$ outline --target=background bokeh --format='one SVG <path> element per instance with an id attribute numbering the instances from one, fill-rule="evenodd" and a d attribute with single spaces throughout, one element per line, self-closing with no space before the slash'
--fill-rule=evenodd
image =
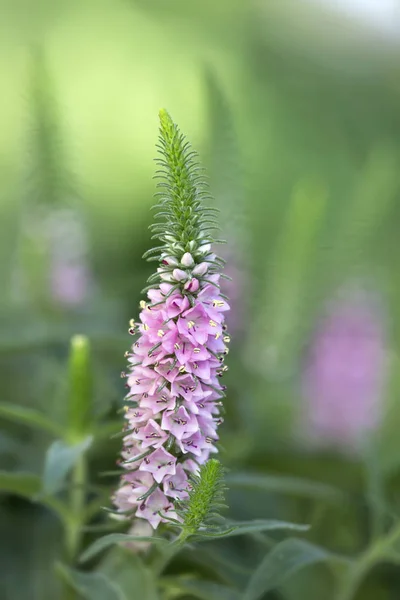
<path id="1" fill-rule="evenodd" d="M 215 205 L 221 210 L 221 237 L 229 241 L 219 250 L 228 261 L 232 345 L 226 382 L 229 390 L 220 458 L 231 472 L 230 515 L 239 518 L 280 518 L 313 524 L 308 538 L 336 552 L 353 555 L 364 547 L 376 523 L 391 524 L 400 510 L 399 368 L 400 320 L 399 226 L 400 218 L 400 19 L 394 3 L 375 3 L 342 2 L 344 10 L 330 2 L 233 0 L 183 2 L 178 0 L 0 1 L 0 275 L 0 401 L 37 409 L 63 425 L 65 416 L 69 338 L 75 333 L 88 335 L 92 346 L 96 415 L 105 423 L 115 421 L 124 393 L 120 375 L 129 341 L 128 320 L 137 315 L 141 290 L 153 266 L 140 258 L 149 246 L 159 108 L 166 107 L 197 150 L 208 172 Z M 0 501 L 0 599 L 58 599 L 58 589 L 51 562 L 60 550 L 60 530 L 51 512 L 7 492 Z M 5 471 L 41 473 L 50 437 L 3 417 L 0 429 L 0 467 Z M 293 600 L 333 599 L 332 571 L 320 565 L 303 571 L 266 597 Z M 400 596 L 400 576 L 396 566 L 377 566 L 358 596 L 364 600 L 390 600 Z M 258 563 L 260 549 L 251 549 L 245 545 L 213 546 L 217 580 L 245 576 L 227 564 L 236 557 L 246 566 Z M 91 480 L 114 465 L 120 442 L 106 437 L 89 452 Z M 207 571 L 205 550 L 200 550 L 191 567 Z M 106 498 L 113 484 L 100 480 Z M 251 472 L 264 476 L 252 482 Z"/>

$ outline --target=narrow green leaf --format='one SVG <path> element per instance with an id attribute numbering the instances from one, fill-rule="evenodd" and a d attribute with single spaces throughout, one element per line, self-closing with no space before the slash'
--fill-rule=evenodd
<path id="1" fill-rule="evenodd" d="M 47 452 L 46 457 L 43 478 L 43 486 L 42 491 L 46 494 L 53 494 L 61 489 L 68 474 L 78 459 L 90 446 L 93 438 L 89 436 L 80 443 L 75 445 L 70 445 L 63 441 L 59 440 L 55 441 L 49 448 Z"/>
<path id="2" fill-rule="evenodd" d="M 163 538 L 147 536 L 137 536 L 120 533 L 114 533 L 102 537 L 98 539 L 84 551 L 80 558 L 80 562 L 82 563 L 92 558 L 105 549 L 113 545 L 123 542 L 141 542 L 139 541 L 153 542 L 157 544 L 163 544 L 167 543 L 167 540 Z"/>
<path id="3" fill-rule="evenodd" d="M 53 435 L 61 437 L 63 434 L 63 429 L 40 412 L 34 409 L 2 402 L 4 403 L 0 403 L 0 417 L 10 420 L 14 422 L 29 426 L 46 431 Z"/>
<path id="4" fill-rule="evenodd" d="M 71 338 L 69 365 L 69 393 L 68 408 L 69 420 L 68 427 L 69 435 L 72 440 L 79 439 L 88 429 L 90 422 L 92 407 L 93 396 L 92 383 L 92 371 L 90 361 L 90 344 L 88 338 L 82 335 L 77 335 Z"/>
<path id="5" fill-rule="evenodd" d="M 309 542 L 299 539 L 291 538 L 283 541 L 276 545 L 265 557 L 254 572 L 249 581 L 244 595 L 242 600 L 258 600 L 263 597 L 266 593 L 278 587 L 288 578 L 301 569 L 313 564 L 329 560 L 336 557 L 328 551 Z"/>
<path id="6" fill-rule="evenodd" d="M 34 474 L 21 472 L 10 473 L 2 471 L 0 473 L 0 491 L 11 493 L 30 499 L 40 491 L 41 487 L 41 482 L 40 477 Z"/>
<path id="7" fill-rule="evenodd" d="M 237 522 L 230 521 L 226 524 L 234 528 L 221 537 L 233 537 L 247 534 L 258 533 L 265 531 L 286 530 L 298 531 L 303 532 L 308 530 L 310 525 L 292 523 L 276 520 L 261 520 L 256 520 Z"/>
<path id="8" fill-rule="evenodd" d="M 255 473 L 238 473 L 227 475 L 226 481 L 230 488 L 240 488 L 260 490 L 274 493 L 291 495 L 299 497 L 324 500 L 336 503 L 343 502 L 345 495 L 341 490 L 327 484 L 294 477 L 279 475 L 267 475 Z"/>
<path id="9" fill-rule="evenodd" d="M 64 580 L 77 592 L 86 600 L 127 600 L 127 598 L 123 593 L 116 583 L 112 582 L 102 573 L 85 573 L 68 567 L 59 563 L 56 566 L 57 571 Z"/>
<path id="10" fill-rule="evenodd" d="M 39 476 L 31 473 L 21 472 L 8 472 L 0 471 L 0 492 L 6 492 L 26 498 L 34 502 L 38 502 L 54 511 L 59 517 L 59 518 L 65 522 L 69 519 L 69 514 L 67 509 L 64 504 L 52 496 L 41 495 L 42 487 L 42 482 Z"/>
<path id="11" fill-rule="evenodd" d="M 116 547 L 112 552 L 108 552 L 100 562 L 96 571 L 103 573 L 110 580 L 117 583 L 129 600 L 133 600 L 133 597 L 142 600 L 160 600 L 157 589 L 158 583 L 158 579 L 154 576 L 154 572 L 148 567 L 139 555 L 125 548 Z"/>

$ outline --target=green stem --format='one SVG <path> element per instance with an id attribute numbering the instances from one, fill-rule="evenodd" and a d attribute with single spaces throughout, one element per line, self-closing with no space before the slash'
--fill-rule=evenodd
<path id="1" fill-rule="evenodd" d="M 363 553 L 352 564 L 342 582 L 337 595 L 336 600 L 353 600 L 364 578 L 369 571 L 376 563 L 389 557 L 391 549 L 400 537 L 400 524 L 388 534 L 379 538 Z"/>
<path id="2" fill-rule="evenodd" d="M 353 600 L 362 581 L 367 573 L 374 563 L 377 557 L 370 551 L 363 554 L 349 567 L 348 571 L 343 580 L 337 595 L 336 600 Z"/>
<path id="3" fill-rule="evenodd" d="M 80 548 L 82 533 L 82 529 L 85 519 L 84 519 L 87 470 L 86 458 L 83 454 L 78 460 L 72 472 L 70 496 L 69 500 L 71 517 L 66 533 L 66 546 L 69 562 L 73 564 Z"/>
<path id="4" fill-rule="evenodd" d="M 187 538 L 188 538 L 188 534 L 182 530 L 179 536 L 169 545 L 166 548 L 157 558 L 153 564 L 153 572 L 158 576 L 160 576 L 173 558 L 181 549 L 185 543 Z"/>

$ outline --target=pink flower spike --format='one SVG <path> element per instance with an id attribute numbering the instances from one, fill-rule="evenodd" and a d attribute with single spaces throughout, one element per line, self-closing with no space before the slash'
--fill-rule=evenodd
<path id="1" fill-rule="evenodd" d="M 219 292 L 220 272 L 222 263 L 211 249 L 212 239 L 208 225 L 207 211 L 203 212 L 200 205 L 201 194 L 197 188 L 197 178 L 180 177 L 185 171 L 173 151 L 170 160 L 163 163 L 171 177 L 160 198 L 158 207 L 165 205 L 166 210 L 157 216 L 168 215 L 165 226 L 159 222 L 154 231 L 160 244 L 145 255 L 158 262 L 157 270 L 150 278 L 152 287 L 148 288 L 146 301 L 141 300 L 138 320 L 129 323 L 129 333 L 134 337 L 131 349 L 126 354 L 129 372 L 122 374 L 127 387 L 121 457 L 116 463 L 124 470 L 120 480 L 120 487 L 112 499 L 118 512 L 144 520 L 153 529 L 170 517 L 180 520 L 174 509 L 178 501 L 186 499 L 188 494 L 188 480 L 216 449 L 214 443 L 218 438 L 217 430 L 221 421 L 221 403 L 226 387 L 222 385 L 221 378 L 225 371 L 224 360 L 229 340 L 225 324 L 225 313 L 230 308 Z M 162 112 L 160 132 L 167 150 L 174 134 L 174 144 L 181 145 L 183 138 L 172 121 L 166 127 L 167 114 Z M 182 145 L 179 156 L 184 160 L 186 151 Z"/>

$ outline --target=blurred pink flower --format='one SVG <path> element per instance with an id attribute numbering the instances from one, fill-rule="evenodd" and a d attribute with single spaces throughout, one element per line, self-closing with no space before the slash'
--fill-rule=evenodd
<path id="1" fill-rule="evenodd" d="M 59 210 L 50 214 L 46 221 L 45 229 L 49 242 L 50 261 L 49 282 L 51 296 L 55 302 L 68 307 L 75 307 L 84 303 L 87 298 L 91 284 L 91 275 L 88 262 L 86 233 L 82 221 L 77 213 L 71 210 Z"/>
<path id="2" fill-rule="evenodd" d="M 303 393 L 305 400 L 305 408 L 303 418 L 305 422 L 304 429 L 308 438 L 320 445 L 334 446 L 355 451 L 364 438 L 379 425 L 383 412 L 383 398 L 387 372 L 386 366 L 387 358 L 386 339 L 383 315 L 372 294 L 357 288 L 346 288 L 330 306 L 326 316 L 315 333 L 303 378 Z"/>

